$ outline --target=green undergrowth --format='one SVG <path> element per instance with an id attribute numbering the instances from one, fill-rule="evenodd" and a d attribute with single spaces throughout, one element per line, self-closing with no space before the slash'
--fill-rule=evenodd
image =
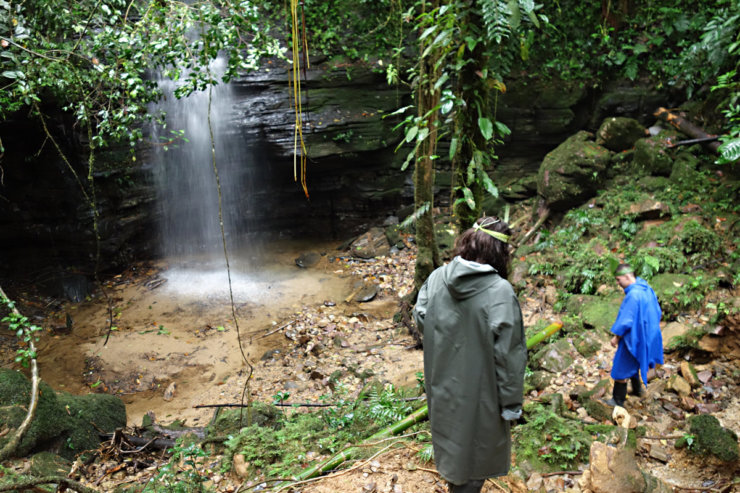
<path id="1" fill-rule="evenodd" d="M 397 388 L 391 385 L 372 384 L 364 390 L 356 400 L 348 398 L 346 390 L 340 386 L 331 395 L 322 397 L 322 401 L 330 406 L 317 411 L 307 411 L 290 408 L 286 411 L 271 409 L 272 419 L 237 430 L 229 435 L 226 441 L 221 467 L 224 472 L 232 470 L 235 455 L 242 455 L 250 475 L 271 478 L 291 477 L 316 461 L 319 456 L 329 456 L 339 451 L 349 444 L 356 444 L 380 430 L 404 418 L 420 405 L 420 401 L 406 400 L 411 396 L 418 396 L 418 389 Z M 420 431 L 428 427 L 425 422 L 414 426 L 412 430 Z M 229 411 L 223 419 L 230 419 L 239 411 Z M 423 433 L 420 440 L 428 440 L 428 433 Z"/>
<path id="2" fill-rule="evenodd" d="M 664 319 L 670 319 L 689 311 L 702 309 L 710 292 L 722 288 L 733 288 L 740 280 L 736 267 L 740 265 L 737 234 L 740 223 L 740 205 L 736 200 L 739 184 L 729 169 L 724 175 L 717 166 L 697 158 L 691 160 L 686 151 L 675 158 L 674 171 L 683 163 L 690 163 L 684 172 L 689 178 L 644 177 L 639 179 L 621 176 L 615 178 L 589 202 L 564 214 L 551 228 L 540 231 L 533 244 L 520 247 L 516 256 L 526 258 L 528 274 L 539 282 L 548 281 L 558 288 L 556 310 L 564 309 L 572 295 L 588 295 L 609 296 L 617 290 L 611 270 L 617 261 L 631 263 L 637 275 L 650 282 L 659 275 L 681 275 L 689 278 L 680 282 L 672 278 L 665 293 L 656 289 L 664 312 Z"/>

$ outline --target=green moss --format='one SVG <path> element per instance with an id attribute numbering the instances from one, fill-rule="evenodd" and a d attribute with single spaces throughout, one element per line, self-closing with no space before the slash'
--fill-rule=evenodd
<path id="1" fill-rule="evenodd" d="M 43 380 L 39 386 L 39 399 L 36 411 L 35 418 L 21 441 L 18 451 L 18 455 L 25 455 L 34 449 L 45 445 L 61 435 L 69 429 L 71 424 L 68 416 L 63 407 L 59 402 L 55 393 Z M 12 370 L 0 369 L 0 408 L 3 415 L 0 420 L 5 423 L 11 428 L 17 428 L 25 417 L 27 405 L 30 401 L 31 383 L 22 373 Z M 0 448 L 8 441 L 10 435 L 0 438 Z"/>
<path id="2" fill-rule="evenodd" d="M 725 462 L 736 462 L 740 457 L 740 453 L 738 449 L 737 436 L 735 432 L 727 428 L 723 428 L 716 417 L 708 414 L 703 414 L 689 417 L 690 433 L 693 437 L 693 440 L 689 446 L 689 450 L 694 453 L 701 455 L 713 455 Z M 682 442 L 688 442 L 685 436 Z M 676 447 L 682 444 L 677 442 Z"/>
<path id="3" fill-rule="evenodd" d="M 580 393 L 577 399 L 580 404 L 585 408 L 589 415 L 596 419 L 604 421 L 611 419 L 612 410 L 611 407 L 596 399 L 594 399 L 594 395 L 599 395 L 608 396 L 611 389 L 611 379 L 604 379 L 599 382 L 591 389 Z"/>
<path id="4" fill-rule="evenodd" d="M 591 327 L 598 330 L 605 331 L 609 329 L 616 319 L 621 301 L 621 297 L 618 293 L 613 296 L 606 298 L 600 296 L 588 295 L 575 295 L 570 297 L 566 305 L 567 312 L 571 315 L 577 315 L 582 319 L 584 326 Z"/>
<path id="5" fill-rule="evenodd" d="M 573 468 L 587 459 L 592 438 L 582 427 L 580 421 L 567 419 L 553 411 L 552 406 L 530 405 L 525 408 L 526 423 L 514 428 L 512 432 L 514 437 L 513 446 L 517 459 L 517 463 L 527 462 L 536 470 L 541 472 L 568 469 Z"/>

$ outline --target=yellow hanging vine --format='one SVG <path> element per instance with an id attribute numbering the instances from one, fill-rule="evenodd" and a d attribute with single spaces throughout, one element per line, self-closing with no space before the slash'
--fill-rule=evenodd
<path id="1" fill-rule="evenodd" d="M 305 31 L 305 16 L 300 23 L 298 19 L 298 7 L 303 5 L 302 0 L 290 0 L 292 31 L 292 80 L 288 81 L 292 84 L 293 89 L 292 94 L 295 113 L 294 150 L 294 180 L 298 181 L 298 161 L 300 158 L 300 175 L 301 185 L 307 198 L 309 197 L 306 180 L 306 174 L 307 152 L 302 131 L 303 123 L 301 86 L 300 79 L 300 49 L 299 42 L 301 44 L 304 52 L 305 69 L 308 69 L 307 45 Z M 298 147 L 300 141 L 300 151 Z"/>

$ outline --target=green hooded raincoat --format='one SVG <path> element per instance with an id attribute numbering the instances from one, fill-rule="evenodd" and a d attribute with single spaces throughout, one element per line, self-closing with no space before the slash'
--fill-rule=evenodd
<path id="1" fill-rule="evenodd" d="M 494 267 L 455 257 L 450 263 L 435 270 L 421 288 L 414 311 L 416 324 L 423 333 L 425 385 L 428 403 L 435 462 L 439 472 L 449 483 L 458 484 L 507 474 L 510 466 L 511 438 L 509 422 L 501 416 L 505 409 L 509 419 L 518 415 L 522 406 L 524 373 L 527 360 L 526 343 L 519 304 L 511 284 L 499 276 Z"/>

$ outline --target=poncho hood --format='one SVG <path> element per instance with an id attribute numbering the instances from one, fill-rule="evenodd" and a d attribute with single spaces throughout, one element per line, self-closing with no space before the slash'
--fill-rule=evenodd
<path id="1" fill-rule="evenodd" d="M 491 273 L 496 273 L 496 269 L 487 264 L 482 264 L 472 261 L 466 260 L 461 257 L 457 256 L 450 263 L 444 271 L 444 276 L 443 280 L 452 297 L 459 300 L 471 297 L 478 293 L 487 289 L 497 280 L 498 276 L 492 276 Z"/>

